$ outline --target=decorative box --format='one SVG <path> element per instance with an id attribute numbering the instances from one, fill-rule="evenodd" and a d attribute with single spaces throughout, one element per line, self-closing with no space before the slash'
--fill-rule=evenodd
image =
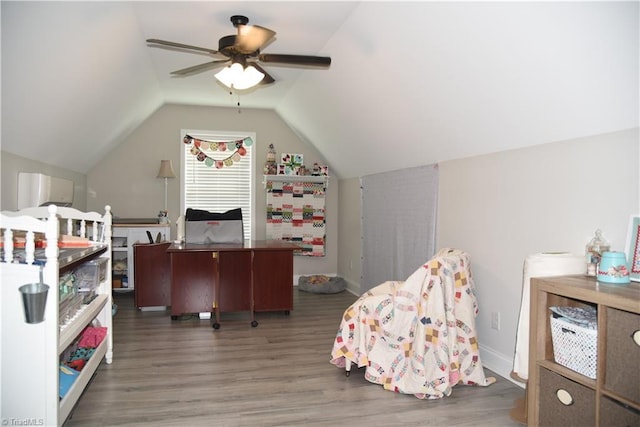
<path id="1" fill-rule="evenodd" d="M 278 165 L 278 175 L 300 175 L 300 170 L 303 166 L 303 154 L 283 153 L 281 156 L 280 162 Z"/>
<path id="2" fill-rule="evenodd" d="M 303 154 L 286 153 L 282 153 L 280 163 L 286 165 L 286 166 L 297 167 L 302 166 L 304 163 L 303 158 Z"/>

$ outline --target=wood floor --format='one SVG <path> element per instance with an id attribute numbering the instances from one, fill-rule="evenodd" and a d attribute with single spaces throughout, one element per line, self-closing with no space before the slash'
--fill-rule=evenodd
<path id="1" fill-rule="evenodd" d="M 523 390 L 501 377 L 490 387 L 456 386 L 451 396 L 440 400 L 421 400 L 409 395 L 395 394 L 363 379 L 363 369 L 353 370 L 350 377 L 329 362 L 333 342 L 343 311 L 357 298 L 348 292 L 326 295 L 310 294 L 294 289 L 294 309 L 289 316 L 279 313 L 257 313 L 258 327 L 251 328 L 248 313 L 223 313 L 220 330 L 211 329 L 210 321 L 191 318 L 172 321 L 167 312 L 141 312 L 133 307 L 133 294 L 115 294 L 114 299 L 120 310 L 114 318 L 114 359 L 111 365 L 101 364 L 93 381 L 66 422 L 67 427 L 84 426 L 329 426 L 333 425 L 368 426 L 519 426 L 508 416 L 515 399 L 524 397 Z"/>

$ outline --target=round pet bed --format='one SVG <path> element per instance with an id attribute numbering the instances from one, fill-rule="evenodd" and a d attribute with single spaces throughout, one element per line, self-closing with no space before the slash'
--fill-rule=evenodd
<path id="1" fill-rule="evenodd" d="M 313 275 L 311 276 L 300 276 L 298 284 L 299 290 L 312 293 L 322 293 L 326 294 L 331 293 L 338 293 L 344 291 L 346 288 L 346 281 L 340 277 L 331 277 L 323 275 Z"/>

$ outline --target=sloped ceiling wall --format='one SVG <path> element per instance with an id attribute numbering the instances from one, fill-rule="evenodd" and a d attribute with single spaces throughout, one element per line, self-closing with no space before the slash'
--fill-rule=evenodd
<path id="1" fill-rule="evenodd" d="M 274 109 L 306 142 L 314 145 L 325 157 L 334 176 L 348 178 L 457 158 L 619 130 L 638 126 L 639 2 L 632 2 L 142 2 L 2 2 L 2 150 L 84 173 L 164 102 L 204 105 Z M 329 71 L 268 67 L 277 83 L 234 96 L 214 82 L 212 71 L 186 78 L 171 78 L 170 71 L 209 61 L 211 57 L 147 47 L 145 38 L 159 38 L 216 49 L 218 38 L 235 32 L 228 19 L 232 14 L 246 14 L 251 23 L 277 30 L 277 38 L 263 52 L 329 55 L 334 59 Z"/>
<path id="2" fill-rule="evenodd" d="M 304 74 L 276 109 L 291 125 L 304 132 L 342 176 L 350 177 L 556 141 L 638 126 L 638 4 L 533 2 L 460 3 L 403 3 L 373 2 L 359 6 L 324 48 L 334 56 L 331 74 Z M 296 107 L 306 101 L 312 104 L 300 112 Z"/>
<path id="3" fill-rule="evenodd" d="M 119 4 L 115 2 L 4 2 L 0 3 L 2 18 L 2 149 L 29 158 L 84 173 L 163 102 L 163 97 L 143 39 L 143 35 L 131 4 Z"/>

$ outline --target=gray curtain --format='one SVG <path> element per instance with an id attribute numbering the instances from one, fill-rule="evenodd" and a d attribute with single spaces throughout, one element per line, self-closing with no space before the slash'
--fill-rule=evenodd
<path id="1" fill-rule="evenodd" d="M 438 165 L 429 165 L 361 177 L 362 213 L 362 268 L 361 289 L 362 293 L 388 280 L 404 280 L 420 266 L 431 258 L 435 252 L 435 242 L 438 184 Z"/>

